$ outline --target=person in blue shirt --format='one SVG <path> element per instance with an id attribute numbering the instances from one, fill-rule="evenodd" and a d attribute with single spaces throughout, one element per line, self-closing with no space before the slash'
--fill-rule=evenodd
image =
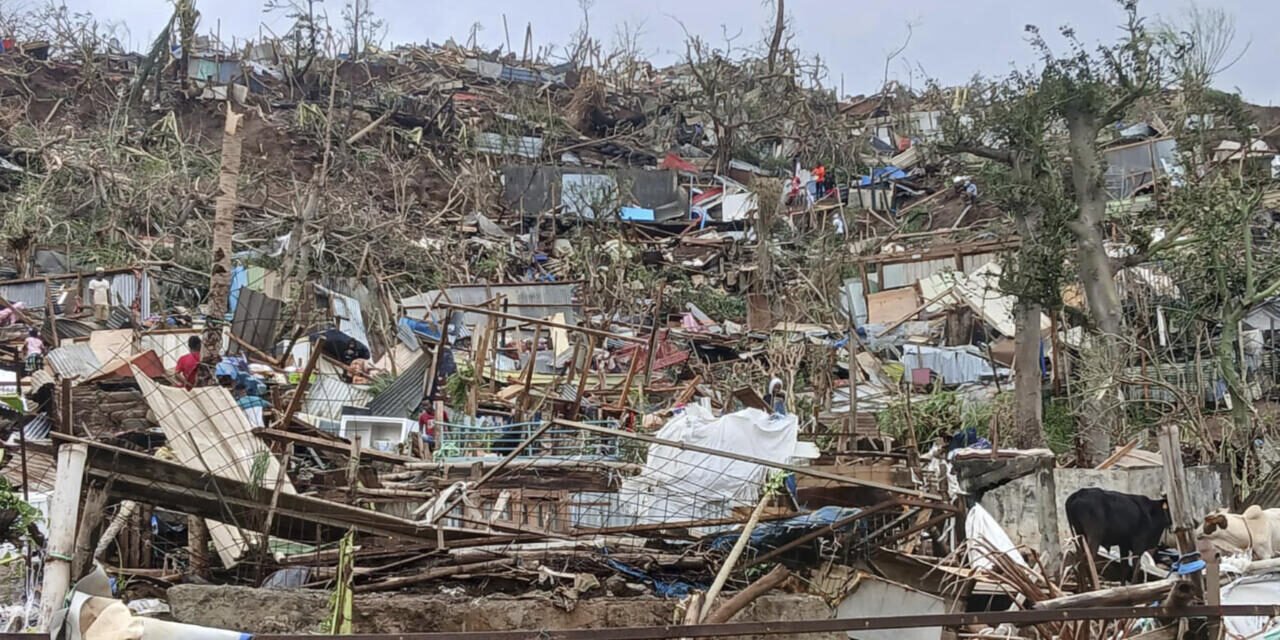
<path id="1" fill-rule="evenodd" d="M 215 366 L 215 376 L 219 384 L 224 387 L 233 389 L 237 386 L 243 386 L 247 394 L 253 396 L 264 396 L 267 391 L 265 385 L 254 376 L 237 366 L 237 362 L 230 358 L 224 358 Z"/>
<path id="2" fill-rule="evenodd" d="M 261 428 L 265 426 L 263 414 L 269 405 L 264 399 L 258 396 L 249 394 L 245 385 L 238 383 L 233 387 L 233 395 L 236 399 L 238 405 L 248 418 L 250 422 L 254 427 Z"/>

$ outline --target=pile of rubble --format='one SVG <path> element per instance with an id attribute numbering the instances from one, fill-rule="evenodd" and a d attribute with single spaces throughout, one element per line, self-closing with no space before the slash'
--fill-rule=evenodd
<path id="1" fill-rule="evenodd" d="M 1003 289 L 1004 258 L 1022 245 L 967 164 L 936 155 L 946 103 L 895 87 L 845 102 L 789 78 L 761 72 L 766 60 L 731 61 L 693 46 L 685 63 L 665 69 L 558 64 L 442 44 L 309 62 L 304 73 L 271 41 L 231 50 L 202 37 L 182 56 L 103 55 L 90 61 L 31 53 L 0 58 L 12 119 L 45 123 L 27 142 L 0 144 L 0 177 L 7 190 L 46 188 L 46 209 L 15 208 L 0 294 L 0 423 L 5 429 L 0 525 L 24 560 L 42 611 L 8 612 L 16 627 L 58 625 L 58 609 L 91 630 L 95 610 L 255 632 L 304 633 L 316 619 L 210 603 L 297 598 L 288 610 L 323 611 L 327 633 L 416 631 L 374 611 L 441 599 L 474 613 L 416 623 L 440 631 L 610 626 L 599 608 L 618 602 L 647 612 L 629 626 L 689 625 L 690 634 L 752 635 L 784 623 L 794 633 L 921 628 L 1006 637 L 1171 637 L 1188 618 L 1237 631 L 1272 624 L 1271 578 L 1246 577 L 1219 590 L 1222 575 L 1264 574 L 1271 565 L 1195 557 L 1187 538 L 1138 564 L 1155 581 L 1127 586 L 1125 559 L 1079 552 L 1061 507 L 1075 490 L 1094 485 L 1168 501 L 1174 531 L 1189 536 L 1200 518 L 1234 502 L 1231 471 L 1220 465 L 1185 466 L 1176 428 L 1162 430 L 1159 454 L 1129 442 L 1096 468 L 1070 464 L 1070 433 L 1043 449 L 1011 449 L 999 436 L 1013 422 L 1008 399 L 1018 374 L 1067 387 L 1086 324 L 1061 312 L 1020 328 L 1015 296 Z M 1116 207 L 1136 207 L 1166 166 L 1169 137 L 1152 127 L 1121 131 L 1108 156 Z M 78 82 L 118 96 L 138 120 L 104 134 L 102 115 L 63 101 Z M 1177 292 L 1156 266 L 1125 269 L 1126 295 L 1142 310 Z M 62 208 L 101 223 L 92 247 L 50 241 Z M 532 601 L 549 612 L 505 624 L 494 611 Z M 1027 368 L 1014 355 L 1020 332 L 1041 346 Z M 1123 394 L 1155 402 L 1164 390 L 1126 382 Z M 769 607 L 793 607 L 812 619 L 780 623 Z M 1274 339 L 1255 323 L 1250 356 Z M 107 134 L 125 151 L 95 152 Z M 1222 390 L 1196 373 L 1184 385 Z"/>

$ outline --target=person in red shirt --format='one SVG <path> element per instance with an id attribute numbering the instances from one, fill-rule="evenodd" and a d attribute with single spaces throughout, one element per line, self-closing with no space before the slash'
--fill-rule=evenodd
<path id="1" fill-rule="evenodd" d="M 418 417 L 418 421 L 421 435 L 427 448 L 428 455 L 436 450 L 436 432 L 435 415 L 431 408 L 430 401 L 424 401 L 420 407 L 421 411 Z"/>
<path id="2" fill-rule="evenodd" d="M 180 357 L 176 365 L 175 369 L 180 378 L 183 387 L 189 390 L 195 386 L 198 369 L 200 364 L 202 343 L 199 336 L 191 336 L 188 341 L 189 353 Z"/>

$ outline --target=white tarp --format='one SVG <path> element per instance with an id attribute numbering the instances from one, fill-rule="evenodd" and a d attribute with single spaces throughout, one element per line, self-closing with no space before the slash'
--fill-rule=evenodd
<path id="1" fill-rule="evenodd" d="M 112 587 L 104 570 L 99 565 L 92 573 L 78 582 L 71 594 L 66 608 L 56 611 L 49 622 L 51 639 L 56 640 L 241 640 L 252 636 L 244 633 L 185 624 L 134 615 L 126 604 L 112 597 Z"/>
<path id="2" fill-rule="evenodd" d="M 1003 366 L 993 369 L 992 364 L 977 347 L 970 345 L 958 347 L 934 347 L 925 345 L 905 344 L 903 348 L 902 364 L 910 369 L 928 369 L 938 374 L 946 384 L 958 384 L 979 382 L 997 375 L 1006 377 L 1012 372 Z"/>
<path id="3" fill-rule="evenodd" d="M 976 570 L 990 571 L 994 569 L 994 564 L 989 555 L 995 553 L 1003 554 L 1016 564 L 1027 568 L 1027 564 L 1006 532 L 981 505 L 976 504 L 965 514 L 965 528 L 966 538 L 969 542 L 968 554 L 970 567 Z"/>
<path id="4" fill-rule="evenodd" d="M 1243 578 L 1221 587 L 1221 605 L 1280 605 L 1280 576 L 1272 574 L 1260 576 Z M 1280 635 L 1280 620 L 1264 616 L 1239 616 L 1223 618 L 1223 624 L 1226 638 L 1253 638 L 1265 640 Z"/>
<path id="5" fill-rule="evenodd" d="M 620 491 L 623 511 L 634 517 L 637 523 L 660 523 L 731 517 L 733 507 L 752 506 L 758 501 L 760 489 L 767 477 L 769 468 L 762 465 L 655 443 L 649 447 L 645 467 L 638 476 L 625 480 Z M 760 410 L 750 408 L 719 417 L 700 405 L 689 405 L 654 435 L 658 438 L 780 463 L 793 457 L 797 442 L 798 422 L 794 416 L 772 416 Z"/>

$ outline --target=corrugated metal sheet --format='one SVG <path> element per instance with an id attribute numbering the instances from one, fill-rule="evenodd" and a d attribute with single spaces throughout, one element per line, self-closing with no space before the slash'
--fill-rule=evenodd
<path id="1" fill-rule="evenodd" d="M 46 360 L 58 377 L 65 379 L 88 378 L 97 372 L 102 365 L 90 346 L 86 343 L 68 344 L 52 350 L 47 355 Z"/>
<path id="2" fill-rule="evenodd" d="M 923 279 L 938 273 L 956 270 L 956 263 L 953 257 L 938 259 L 887 265 L 882 266 L 880 270 L 881 286 L 882 290 L 910 286 Z M 996 259 L 996 254 L 986 253 L 962 257 L 963 273 L 968 274 L 989 263 Z"/>
<path id="3" fill-rule="evenodd" d="M 46 303 L 46 283 L 41 281 L 18 284 L 12 284 L 0 285 L 0 297 L 11 303 L 21 302 L 29 308 L 43 308 Z"/>
<path id="4" fill-rule="evenodd" d="M 112 308 L 106 324 L 107 329 L 116 330 L 124 328 L 130 325 L 132 317 L 131 311 L 123 307 L 116 306 Z"/>
<path id="5" fill-rule="evenodd" d="M 134 272 L 109 273 L 104 276 L 111 282 L 110 294 L 112 305 L 129 309 L 137 301 L 141 314 L 145 317 L 152 315 L 151 296 L 151 283 L 149 275 L 144 271 L 139 274 Z M 80 292 L 81 300 L 86 301 L 91 300 L 89 284 L 95 277 L 85 276 L 82 283 L 83 288 Z"/>
<path id="6" fill-rule="evenodd" d="M 343 406 L 367 407 L 372 398 L 367 391 L 346 382 L 342 379 L 342 372 L 338 366 L 322 358 L 318 362 L 311 382 L 306 391 L 306 397 L 304 401 L 304 413 L 334 420 L 341 420 Z"/>
<path id="7" fill-rule="evenodd" d="M 243 341 L 268 354 L 272 353 L 279 323 L 280 313 L 284 302 L 246 287 L 240 290 L 238 303 L 231 327 L 231 333 Z M 230 340 L 227 353 L 238 354 L 242 351 L 240 345 Z"/>
<path id="8" fill-rule="evenodd" d="M 28 490 L 33 494 L 52 492 L 55 483 L 56 475 L 56 461 L 51 454 L 38 451 L 30 447 L 27 452 L 26 470 L 27 474 Z M 21 486 L 23 479 L 23 465 L 16 460 L 21 453 L 12 450 L 7 452 L 14 460 L 0 468 L 0 472 L 13 488 Z"/>
<path id="9" fill-rule="evenodd" d="M 408 417 L 411 412 L 419 406 L 424 396 L 425 379 L 429 372 L 430 357 L 423 353 L 402 371 L 395 381 L 375 397 L 367 406 L 373 416 L 403 418 Z"/>
<path id="10" fill-rule="evenodd" d="M 284 478 L 283 493 L 295 493 L 294 489 L 285 474 L 280 473 L 279 464 L 262 440 L 253 435 L 251 423 L 228 391 L 220 387 L 202 387 L 190 391 L 175 387 L 162 387 L 137 371 L 135 376 L 151 411 L 155 415 L 178 462 L 192 469 L 203 470 L 221 477 L 258 485 L 268 492 L 274 489 L 279 478 Z M 209 527 L 214 544 L 225 566 L 232 567 L 249 548 L 254 536 L 226 524 L 210 522 Z M 253 471 L 265 459 L 266 471 L 259 477 Z"/>
<path id="11" fill-rule="evenodd" d="M 541 157 L 544 145 L 542 138 L 525 136 L 507 135 L 490 132 L 481 132 L 476 135 L 474 147 L 479 152 L 497 155 L 513 155 L 533 159 L 537 159 Z"/>
<path id="12" fill-rule="evenodd" d="M 142 334 L 139 339 L 139 351 L 144 352 L 148 350 L 154 351 L 160 358 L 165 368 L 170 370 L 176 367 L 177 360 L 189 351 L 187 343 L 190 336 L 202 334 L 193 330 L 181 332 L 151 333 Z"/>
<path id="13" fill-rule="evenodd" d="M 316 375 L 307 390 L 304 406 L 305 412 L 311 415 L 336 420 L 341 419 L 343 407 L 350 406 L 365 407 L 370 400 L 370 395 L 365 391 L 345 382 L 335 375 Z"/>
<path id="14" fill-rule="evenodd" d="M 41 414 L 36 416 L 23 427 L 25 438 L 29 441 L 45 441 L 49 439 L 49 435 L 54 426 L 53 420 L 46 414 Z"/>

